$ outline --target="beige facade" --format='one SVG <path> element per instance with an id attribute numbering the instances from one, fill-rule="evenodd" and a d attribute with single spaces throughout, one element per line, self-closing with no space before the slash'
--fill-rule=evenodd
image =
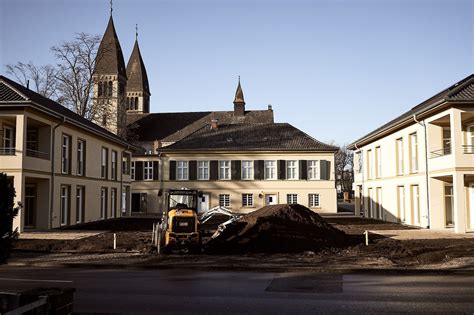
<path id="1" fill-rule="evenodd" d="M 419 111 L 412 110 L 412 115 L 407 115 L 398 122 L 394 123 L 355 142 L 350 146 L 354 151 L 355 180 L 354 187 L 356 199 L 356 214 L 362 213 L 366 217 L 376 218 L 394 222 L 400 222 L 425 228 L 440 229 L 454 229 L 457 233 L 474 232 L 474 102 L 453 102 L 443 100 Z"/>
<path id="2" fill-rule="evenodd" d="M 337 213 L 336 191 L 334 177 L 334 152 L 258 152 L 246 151 L 224 152 L 215 151 L 211 152 L 175 153 L 165 153 L 158 155 L 133 156 L 134 168 L 132 172 L 135 179 L 132 185 L 132 211 L 138 212 L 161 213 L 165 206 L 165 189 L 196 189 L 203 193 L 203 199 L 198 206 L 201 211 L 220 205 L 239 213 L 247 213 L 269 204 L 283 204 L 291 202 L 302 204 L 317 212 L 324 213 Z M 291 163 L 296 166 L 296 179 L 278 179 L 278 175 L 270 176 L 265 176 L 261 179 L 256 179 L 255 161 L 269 161 L 274 163 L 276 172 L 280 163 L 285 163 L 284 170 L 288 172 L 288 161 L 317 161 L 318 169 L 314 171 L 314 176 L 302 175 L 299 169 L 301 163 Z M 137 168 L 138 162 L 144 163 L 148 161 L 155 161 L 158 168 L 158 173 L 156 179 L 142 179 L 150 176 L 139 176 L 137 172 L 149 172 L 144 168 Z M 327 179 L 321 178 L 320 161 L 327 161 L 329 166 Z M 211 171 L 213 162 L 217 164 L 217 174 L 213 178 Z M 181 171 L 177 169 L 184 165 L 179 162 L 183 162 L 188 168 L 180 178 Z M 191 174 L 193 166 L 196 170 L 193 180 Z M 236 169 L 234 166 L 235 160 L 241 166 Z M 226 166 L 229 170 L 226 175 L 222 174 Z M 249 167 L 243 171 L 244 160 Z M 264 179 L 271 176 L 274 179 Z M 285 178 L 290 177 L 285 174 Z"/>

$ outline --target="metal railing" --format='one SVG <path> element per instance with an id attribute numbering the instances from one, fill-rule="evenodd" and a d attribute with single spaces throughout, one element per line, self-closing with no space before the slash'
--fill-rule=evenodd
<path id="1" fill-rule="evenodd" d="M 47 152 L 37 151 L 39 150 L 26 149 L 26 155 L 32 157 L 38 158 L 45 159 L 49 160 L 50 158 L 50 154 Z"/>
<path id="2" fill-rule="evenodd" d="M 448 146 L 441 149 L 435 150 L 430 152 L 430 158 L 434 158 L 443 156 L 451 154 L 451 146 Z"/>
<path id="3" fill-rule="evenodd" d="M 474 154 L 474 145 L 465 145 L 461 146 L 463 147 L 463 153 L 468 154 Z"/>
<path id="4" fill-rule="evenodd" d="M 1 147 L 0 150 L 0 155 L 15 155 L 16 151 L 16 148 L 14 147 Z"/>

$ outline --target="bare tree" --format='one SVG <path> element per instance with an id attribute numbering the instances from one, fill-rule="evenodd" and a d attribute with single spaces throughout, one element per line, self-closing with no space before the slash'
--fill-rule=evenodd
<path id="1" fill-rule="evenodd" d="M 13 65 L 11 64 L 7 65 L 7 73 L 14 76 L 18 82 L 25 86 L 28 85 L 35 91 L 40 94 L 48 98 L 52 98 L 53 99 L 57 98 L 56 88 L 57 86 L 56 70 L 54 66 L 50 65 L 41 66 L 39 67 L 35 65 L 30 61 L 29 63 L 18 62 L 18 63 Z"/>
<path id="2" fill-rule="evenodd" d="M 354 176 L 353 175 L 353 155 L 352 151 L 348 150 L 346 146 L 347 145 L 339 146 L 339 150 L 335 153 L 335 166 L 336 184 L 340 187 L 342 192 L 348 192 L 352 190 L 352 185 Z"/>

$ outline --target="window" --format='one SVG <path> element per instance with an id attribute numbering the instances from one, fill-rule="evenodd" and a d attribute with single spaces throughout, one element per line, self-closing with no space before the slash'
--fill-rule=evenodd
<path id="1" fill-rule="evenodd" d="M 199 161 L 197 162 L 198 170 L 198 180 L 209 180 L 209 161 Z"/>
<path id="2" fill-rule="evenodd" d="M 383 219 L 382 198 L 382 189 L 381 187 L 377 187 L 376 190 L 376 205 L 377 207 L 376 212 L 374 217 L 378 219 Z"/>
<path id="3" fill-rule="evenodd" d="M 123 153 L 122 158 L 122 173 L 129 176 L 130 172 L 131 157 L 129 153 Z"/>
<path id="4" fill-rule="evenodd" d="M 116 217 L 116 213 L 117 199 L 117 189 L 115 188 L 111 188 L 111 217 L 114 218 Z"/>
<path id="5" fill-rule="evenodd" d="M 405 209 L 405 190 L 404 186 L 398 186 L 397 189 L 398 209 L 399 215 L 401 222 L 405 222 L 406 218 Z"/>
<path id="6" fill-rule="evenodd" d="M 297 198 L 297 194 L 287 194 L 287 204 L 296 204 L 298 203 Z"/>
<path id="7" fill-rule="evenodd" d="M 14 148 L 14 129 L 9 127 L 4 126 L 3 129 L 3 148 L 7 149 L 11 149 Z"/>
<path id="8" fill-rule="evenodd" d="M 320 198 L 319 194 L 309 194 L 309 206 L 312 207 L 319 207 L 320 205 Z"/>
<path id="9" fill-rule="evenodd" d="M 245 207 L 252 207 L 253 205 L 253 194 L 242 194 L 242 206 Z"/>
<path id="10" fill-rule="evenodd" d="M 396 148 L 397 168 L 397 175 L 403 175 L 404 171 L 404 157 L 403 142 L 403 138 L 400 138 L 396 140 Z"/>
<path id="11" fill-rule="evenodd" d="M 177 180 L 188 180 L 188 161 L 177 161 Z"/>
<path id="12" fill-rule="evenodd" d="M 418 148 L 417 135 L 418 134 L 414 133 L 410 135 L 410 173 L 414 173 L 418 172 Z"/>
<path id="13" fill-rule="evenodd" d="M 442 142 L 443 150 L 443 154 L 450 154 L 451 152 L 451 128 L 449 127 L 443 127 L 442 129 L 443 137 Z"/>
<path id="14" fill-rule="evenodd" d="M 277 179 L 276 164 L 277 164 L 276 161 L 272 160 L 268 161 L 264 161 L 264 176 L 265 180 L 273 180 Z"/>
<path id="15" fill-rule="evenodd" d="M 38 151 L 38 129 L 28 129 L 27 132 L 26 146 L 27 150 L 36 151 Z"/>
<path id="16" fill-rule="evenodd" d="M 372 164 L 371 166 L 372 158 L 372 150 L 368 150 L 367 153 L 367 177 L 368 179 L 372 179 Z"/>
<path id="17" fill-rule="evenodd" d="M 77 186 L 76 191 L 76 223 L 80 223 L 84 222 L 84 218 L 85 202 L 84 204 L 85 196 L 85 187 L 83 186 Z"/>
<path id="18" fill-rule="evenodd" d="M 113 94 L 113 83 L 114 82 L 110 81 L 108 83 L 108 94 L 107 96 L 111 97 Z"/>
<path id="19" fill-rule="evenodd" d="M 416 225 L 420 225 L 421 223 L 420 203 L 419 194 L 419 186 L 417 185 L 412 185 L 411 187 L 411 191 L 412 211 Z"/>
<path id="20" fill-rule="evenodd" d="M 474 124 L 467 126 L 467 145 L 465 151 L 465 153 L 474 153 Z"/>
<path id="21" fill-rule="evenodd" d="M 131 179 L 134 180 L 135 180 L 135 161 L 132 161 L 131 164 Z"/>
<path id="22" fill-rule="evenodd" d="M 101 178 L 107 179 L 108 163 L 108 149 L 106 148 L 102 148 L 101 159 Z"/>
<path id="23" fill-rule="evenodd" d="M 219 179 L 222 180 L 230 180 L 231 178 L 231 161 L 219 161 Z"/>
<path id="24" fill-rule="evenodd" d="M 357 164 L 356 169 L 356 173 L 361 173 L 363 170 L 363 164 L 362 153 L 363 152 L 359 151 L 357 152 L 356 153 L 356 160 Z"/>
<path id="25" fill-rule="evenodd" d="M 103 187 L 101 189 L 101 198 L 100 213 L 100 217 L 101 219 L 105 219 L 107 214 L 107 188 Z"/>
<path id="26" fill-rule="evenodd" d="M 84 176 L 85 174 L 85 154 L 86 144 L 84 140 L 78 140 L 77 145 L 77 175 L 80 176 Z"/>
<path id="27" fill-rule="evenodd" d="M 453 227 L 455 223 L 454 218 L 454 206 L 453 189 L 453 185 L 451 184 L 446 184 L 444 188 L 445 206 L 445 223 L 446 227 Z"/>
<path id="28" fill-rule="evenodd" d="M 111 161 L 111 178 L 112 180 L 116 180 L 117 178 L 117 152 L 112 150 Z"/>
<path id="29" fill-rule="evenodd" d="M 311 180 L 316 180 L 320 179 L 319 168 L 319 161 L 317 160 L 309 160 L 307 166 L 308 164 L 308 179 Z"/>
<path id="30" fill-rule="evenodd" d="M 286 178 L 290 180 L 297 180 L 298 178 L 298 161 L 296 160 L 288 160 L 290 161 L 286 161 Z"/>
<path id="31" fill-rule="evenodd" d="M 152 180 L 153 178 L 153 162 L 151 161 L 144 161 L 143 175 L 143 179 L 146 180 Z"/>
<path id="32" fill-rule="evenodd" d="M 254 178 L 254 161 L 248 160 L 244 161 L 242 161 L 242 172 L 241 176 L 242 180 L 253 180 Z"/>
<path id="33" fill-rule="evenodd" d="M 375 152 L 376 174 L 376 178 L 381 178 L 382 170 L 381 152 L 381 148 L 380 146 L 375 148 Z"/>
<path id="34" fill-rule="evenodd" d="M 61 165 L 61 170 L 63 174 L 69 174 L 70 172 L 70 151 L 71 137 L 63 134 L 62 138 Z"/>
<path id="35" fill-rule="evenodd" d="M 61 215 L 60 224 L 63 225 L 67 225 L 69 221 L 70 205 L 69 199 L 70 197 L 70 186 L 61 186 L 60 190 L 61 192 L 60 196 L 61 200 L 60 205 L 60 217 Z"/>
<path id="36" fill-rule="evenodd" d="M 103 84 L 100 80 L 98 83 L 98 97 L 102 97 L 103 95 Z"/>
<path id="37" fill-rule="evenodd" d="M 374 215 L 375 202 L 373 194 L 373 190 L 374 189 L 370 188 L 368 190 L 368 197 L 369 199 L 367 204 L 368 206 L 368 217 L 373 219 Z"/>
<path id="38" fill-rule="evenodd" d="M 219 205 L 222 207 L 230 207 L 230 195 L 228 194 L 220 194 L 219 197 Z"/>

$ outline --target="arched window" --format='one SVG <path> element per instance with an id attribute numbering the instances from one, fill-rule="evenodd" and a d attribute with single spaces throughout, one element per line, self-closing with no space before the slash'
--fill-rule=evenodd
<path id="1" fill-rule="evenodd" d="M 98 83 L 98 97 L 102 97 L 103 90 L 102 89 L 102 83 L 100 80 Z"/>
<path id="2" fill-rule="evenodd" d="M 133 109 L 138 110 L 138 97 L 135 97 L 135 108 Z"/>
<path id="3" fill-rule="evenodd" d="M 111 97 L 112 95 L 113 87 L 113 83 L 114 82 L 110 81 L 108 83 L 108 96 Z"/>
<path id="4" fill-rule="evenodd" d="M 128 96 L 126 99 L 126 110 L 129 110 L 130 108 L 130 99 Z"/>

